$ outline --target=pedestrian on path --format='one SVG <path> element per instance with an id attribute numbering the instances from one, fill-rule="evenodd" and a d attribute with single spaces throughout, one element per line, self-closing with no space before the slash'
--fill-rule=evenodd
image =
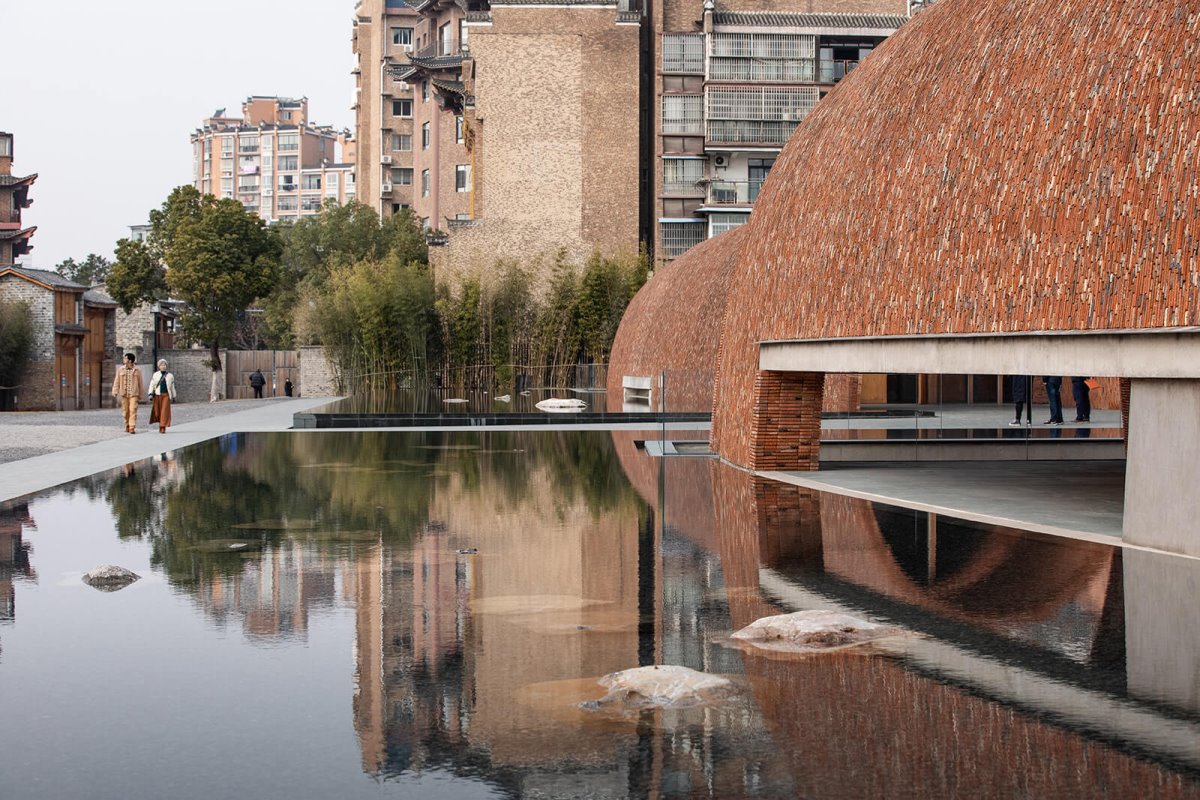
<path id="1" fill-rule="evenodd" d="M 1062 380 L 1061 376 L 1043 376 L 1043 383 L 1045 384 L 1049 403 L 1050 419 L 1043 424 L 1052 425 L 1059 425 L 1063 424 L 1061 393 L 1061 388 Z"/>
<path id="2" fill-rule="evenodd" d="M 159 425 L 160 433 L 165 433 L 171 422 L 171 407 L 176 395 L 174 376 L 168 370 L 168 362 L 164 359 L 160 359 L 158 363 L 158 369 L 151 378 L 149 393 L 151 400 L 151 410 L 150 423 Z"/>
<path id="3" fill-rule="evenodd" d="M 260 370 L 256 369 L 250 376 L 249 381 L 253 389 L 255 399 L 262 399 L 263 395 L 263 388 L 266 382 L 265 378 Z"/>
<path id="4" fill-rule="evenodd" d="M 1032 415 L 1032 405 L 1030 393 L 1030 377 L 1023 375 L 1012 376 L 1012 399 L 1015 405 L 1015 420 L 1009 423 L 1010 426 L 1021 426 L 1022 409 L 1025 411 L 1027 425 L 1031 425 Z"/>
<path id="5" fill-rule="evenodd" d="M 124 364 L 117 372 L 112 389 L 112 394 L 118 401 L 122 409 L 126 432 L 132 434 L 136 432 L 137 407 L 144 390 L 141 373 L 135 364 L 135 355 L 127 352 L 124 357 Z"/>
<path id="6" fill-rule="evenodd" d="M 1089 382 L 1092 378 L 1085 376 L 1080 377 L 1071 377 L 1072 392 L 1075 404 L 1076 413 L 1075 422 L 1089 422 L 1091 407 Z"/>

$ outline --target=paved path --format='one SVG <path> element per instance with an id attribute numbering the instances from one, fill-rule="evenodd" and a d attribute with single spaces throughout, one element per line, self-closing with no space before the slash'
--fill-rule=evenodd
<path id="1" fill-rule="evenodd" d="M 118 409 L 56 412 L 15 412 L 0 414 L 0 463 L 0 483 L 0 502 L 35 492 L 148 457 L 169 449 L 180 448 L 232 432 L 281 431 L 291 429 L 293 414 L 330 403 L 332 398 L 310 398 L 291 400 L 274 398 L 270 399 L 181 404 L 173 408 L 174 425 L 163 435 L 147 426 L 133 436 L 123 432 Z M 148 420 L 149 408 L 142 408 L 140 417 Z"/>

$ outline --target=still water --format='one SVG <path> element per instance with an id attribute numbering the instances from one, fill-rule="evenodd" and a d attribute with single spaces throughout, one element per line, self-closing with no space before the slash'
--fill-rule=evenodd
<path id="1" fill-rule="evenodd" d="M 441 433 L 315 433 L 230 436 L 52 490 L 0 511 L 0 798 L 375 798 L 1196 797 L 1200 791 L 1200 571 L 1196 562 L 984 526 L 766 482 L 700 457 L 651 457 L 636 443 L 660 434 L 500 430 Z M 903 635 L 860 648 L 803 656 L 739 648 L 727 636 L 762 616 L 821 607 L 901 626 Z M 713 706 L 666 710 L 586 710 L 579 705 L 603 694 L 595 679 L 613 671 L 654 663 L 678 664 L 735 679 L 735 696 Z M 101 592 L 80 582 L 81 573 L 103 562 L 129 567 L 143 578 L 119 592 Z"/>

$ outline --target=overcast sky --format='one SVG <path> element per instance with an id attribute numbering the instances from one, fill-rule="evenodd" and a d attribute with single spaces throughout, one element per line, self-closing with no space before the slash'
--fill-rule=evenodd
<path id="1" fill-rule="evenodd" d="M 37 226 L 33 252 L 22 259 L 25 265 L 48 270 L 68 256 L 79 259 L 94 251 L 111 258 L 116 240 L 129 235 L 128 226 L 146 221 L 149 209 L 159 206 L 174 186 L 190 182 L 192 165 L 189 134 L 220 106 L 239 113 L 242 101 L 250 94 L 308 96 L 310 121 L 339 128 L 353 128 L 350 35 L 355 0 L 0 0 L 0 28 L 3 32 L 4 75 L 0 80 L 0 129 L 14 134 L 14 174 L 39 173 L 30 195 L 35 203 L 23 212 L 22 224 Z"/>

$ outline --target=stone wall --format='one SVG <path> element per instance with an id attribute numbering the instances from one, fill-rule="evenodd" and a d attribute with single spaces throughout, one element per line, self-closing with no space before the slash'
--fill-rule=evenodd
<path id="1" fill-rule="evenodd" d="M 34 336 L 29 364 L 20 382 L 20 387 L 17 391 L 17 408 L 21 410 L 53 410 L 57 408 L 58 397 L 56 384 L 54 314 L 54 292 L 12 275 L 0 279 L 0 301 L 23 303 L 29 307 Z"/>
<path id="2" fill-rule="evenodd" d="M 816 107 L 783 150 L 756 205 L 730 288 L 718 392 L 729 401 L 717 409 L 712 438 L 722 455 L 742 465 L 750 459 L 750 405 L 761 341 L 876 336 L 1170 328 L 1196 325 L 1200 315 L 1200 180 L 1193 169 L 1200 117 L 1188 101 L 1200 79 L 1200 62 L 1192 52 L 1200 24 L 1173 3 L 1134 5 L 1108 0 L 1065 0 L 1052 4 L 943 2 L 931 5 L 885 42 Z M 1155 57 L 1112 62 L 1130 40 Z"/>
<path id="3" fill-rule="evenodd" d="M 300 347 L 299 355 L 300 367 L 300 376 L 296 392 L 297 396 L 316 397 L 339 395 L 334 367 L 328 360 L 325 349 L 319 346 Z"/>
<path id="4" fill-rule="evenodd" d="M 191 402 L 208 402 L 210 395 L 212 371 L 206 363 L 210 357 L 208 349 L 180 349 L 174 350 L 160 349 L 158 358 L 167 360 L 169 371 L 175 375 L 176 402 L 182 403 Z M 144 359 L 139 359 L 139 363 L 148 363 L 150 357 L 147 353 Z M 225 351 L 221 351 L 222 364 L 225 364 Z M 151 366 L 150 375 L 154 372 L 156 367 Z"/>
<path id="5" fill-rule="evenodd" d="M 135 308 L 131 314 L 126 314 L 120 307 L 115 311 L 116 321 L 116 345 L 121 351 L 118 358 L 123 358 L 124 354 L 131 352 L 138 356 L 139 363 L 152 357 L 148 353 L 143 360 L 142 353 L 147 343 L 147 333 L 153 331 L 153 315 L 150 305 L 142 305 Z"/>

